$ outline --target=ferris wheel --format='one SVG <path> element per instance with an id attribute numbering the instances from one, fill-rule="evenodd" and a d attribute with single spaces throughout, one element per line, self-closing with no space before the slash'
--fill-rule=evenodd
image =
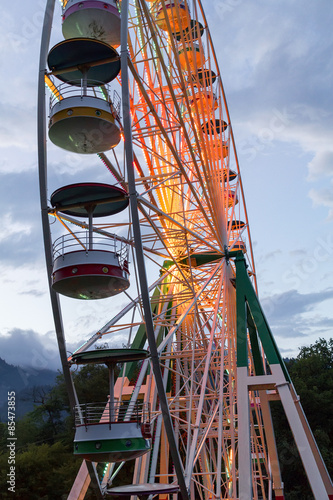
<path id="1" fill-rule="evenodd" d="M 332 498 L 332 485 L 301 412 L 294 407 L 295 394 L 255 294 L 256 283 L 250 231 L 233 134 L 218 63 L 201 1 L 137 0 L 61 1 L 63 40 L 48 48 L 55 0 L 48 0 L 42 40 L 39 83 L 39 148 L 40 186 L 45 250 L 56 333 L 71 405 L 75 410 L 74 454 L 85 459 L 68 498 L 83 498 L 91 479 L 101 498 L 131 495 L 143 498 L 222 499 L 238 500 L 284 498 L 268 400 L 280 398 L 297 436 L 298 447 L 305 446 L 304 463 L 316 499 Z M 44 83 L 50 90 L 49 140 L 66 152 L 99 156 L 101 170 L 107 168 L 111 181 L 99 184 L 92 179 L 59 187 L 47 201 L 47 173 Z M 59 297 L 86 301 L 87 306 L 97 299 L 113 301 L 119 293 L 127 297 L 129 303 L 109 317 L 68 359 Z M 79 404 L 69 367 L 89 363 L 106 365 L 109 370 L 110 396 L 106 403 Z M 119 472 L 129 460 L 136 460 L 131 485 L 113 486 Z M 94 349 L 98 342 L 113 343 L 114 338 L 123 339 L 119 347 Z M 106 463 L 102 478 L 97 475 L 95 463 Z M 58 230 L 50 229 L 50 219 L 56 219 Z M 115 380 L 115 365 L 122 367 Z M 139 362 L 139 375 L 132 379 Z"/>

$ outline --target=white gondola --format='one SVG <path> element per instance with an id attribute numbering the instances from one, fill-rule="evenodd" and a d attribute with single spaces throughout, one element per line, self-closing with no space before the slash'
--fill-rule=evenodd
<path id="1" fill-rule="evenodd" d="M 109 370 L 110 397 L 107 403 L 89 403 L 75 406 L 75 420 L 74 455 L 78 455 L 87 460 L 97 462 L 121 462 L 135 459 L 147 453 L 151 448 L 150 408 L 148 403 L 124 401 L 114 401 L 114 369 L 117 363 L 132 363 L 143 360 L 149 357 L 149 352 L 142 349 L 105 349 L 80 352 L 72 356 L 71 362 L 78 365 L 91 364 L 106 364 Z"/>
<path id="2" fill-rule="evenodd" d="M 98 87 L 93 91 L 89 89 L 85 93 L 89 95 L 83 95 L 82 88 L 64 84 L 57 87 L 61 97 L 61 100 L 52 96 L 50 101 L 49 128 L 49 138 L 55 145 L 69 151 L 82 154 L 90 154 L 108 151 L 118 145 L 121 139 L 120 124 L 118 117 L 118 111 L 109 97 L 105 87 L 103 93 Z"/>
<path id="3" fill-rule="evenodd" d="M 56 90 L 51 98 L 50 105 L 49 136 L 51 141 L 56 145 L 68 151 L 84 154 L 100 153 L 109 150 L 117 145 L 121 140 L 119 115 L 120 107 L 120 98 L 117 99 L 118 107 L 114 105 L 110 97 L 110 90 L 108 83 L 116 78 L 120 70 L 120 63 L 117 51 L 105 43 L 100 41 L 84 38 L 77 38 L 63 41 L 54 46 L 48 54 L 48 64 L 53 76 L 64 82 L 58 86 L 54 86 Z"/>
<path id="4" fill-rule="evenodd" d="M 57 239 L 53 245 L 53 260 L 52 287 L 56 292 L 69 297 L 80 299 L 103 299 L 121 293 L 129 287 L 128 246 L 122 239 L 110 234 L 94 232 L 93 223 L 93 217 L 101 217 L 118 213 L 126 208 L 128 204 L 127 194 L 123 189 L 111 185 L 95 183 L 80 183 L 62 187 L 51 195 L 51 202 L 56 211 L 71 216 L 89 218 L 89 230 L 76 233 L 71 232 Z"/>
<path id="5" fill-rule="evenodd" d="M 80 37 L 96 39 L 103 41 L 116 48 L 120 45 L 120 34 L 121 18 L 117 0 L 106 0 L 102 1 L 94 0 L 64 0 L 62 12 L 62 31 L 65 39 Z"/>

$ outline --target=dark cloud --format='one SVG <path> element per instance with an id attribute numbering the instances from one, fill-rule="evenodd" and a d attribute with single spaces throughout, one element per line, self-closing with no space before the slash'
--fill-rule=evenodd
<path id="1" fill-rule="evenodd" d="M 1 260 L 3 265 L 8 265 L 17 267 L 30 266 L 41 260 L 42 251 L 41 234 L 37 229 L 26 234 L 23 233 L 11 235 L 8 239 L 0 242 L 0 248 Z"/>
<path id="2" fill-rule="evenodd" d="M 295 339 L 306 338 L 308 334 L 303 333 L 304 327 L 303 329 L 301 325 L 292 327 L 291 325 L 273 325 L 272 329 L 274 337 L 279 338 L 284 340 L 279 342 L 279 346 L 286 346 L 286 350 L 290 351 L 294 351 L 294 347 L 290 346 L 289 350 L 287 348 L 289 343 L 291 339 Z"/>
<path id="3" fill-rule="evenodd" d="M 310 319 L 303 314 L 313 312 L 318 304 L 333 298 L 333 289 L 331 288 L 322 291 L 305 294 L 301 294 L 296 290 L 292 290 L 279 294 L 272 295 L 261 300 L 262 306 L 274 335 L 287 339 L 291 339 L 297 337 L 303 337 L 314 333 L 318 336 L 325 334 L 333 327 L 333 318 L 324 317 L 318 314 Z"/>
<path id="4" fill-rule="evenodd" d="M 23 330 L 15 328 L 4 335 L 0 335 L 0 346 L 1 358 L 10 364 L 23 367 L 28 367 L 45 369 L 46 368 L 56 370 L 60 368 L 60 359 L 57 347 L 56 337 L 54 333 L 49 333 L 42 335 L 33 330 Z"/>
<path id="5" fill-rule="evenodd" d="M 40 334 L 33 330 L 23 330 L 18 328 L 14 328 L 6 334 L 0 335 L 0 357 L 10 364 L 24 368 L 57 370 L 61 368 L 60 358 L 56 336 L 54 332 L 49 332 L 45 334 Z M 111 337 L 105 336 L 95 345 L 106 345 L 110 348 L 121 348 L 128 340 L 128 330 Z M 83 343 L 82 337 L 78 341 L 66 344 L 68 354 L 72 353 L 80 347 Z M 86 335 L 86 339 L 90 338 L 96 331 L 93 331 Z M 93 345 L 92 349 L 96 348 Z"/>
<path id="6" fill-rule="evenodd" d="M 231 71 L 223 77 L 232 79 L 229 87 L 231 92 L 243 88 L 248 92 L 254 90 L 253 96 L 248 96 L 246 110 L 273 101 L 297 102 L 301 100 L 309 102 L 313 100 L 328 99 L 330 94 L 320 95 L 319 89 L 329 89 L 333 66 L 331 55 L 332 51 L 332 37 L 327 35 L 331 32 L 332 12 L 330 0 L 319 0 L 314 4 L 310 4 L 303 10 L 298 2 L 281 1 L 277 4 L 261 0 L 254 2 L 219 0 L 214 2 L 215 17 L 212 13 L 208 16 L 214 40 L 218 38 L 220 21 L 224 19 L 224 39 L 233 41 L 227 45 L 217 45 L 219 58 Z"/>
<path id="7" fill-rule="evenodd" d="M 2 215 L 3 230 L 0 239 L 0 253 L 2 264 L 20 266 L 26 265 L 40 260 L 42 253 L 42 237 L 38 186 L 36 170 L 17 173 L 5 174 L 0 175 L 0 195 Z"/>
<path id="8" fill-rule="evenodd" d="M 330 288 L 322 291 L 305 294 L 301 294 L 296 290 L 291 290 L 262 299 L 262 306 L 271 320 L 278 320 L 282 318 L 289 318 L 313 310 L 316 305 L 333 298 L 333 289 Z"/>

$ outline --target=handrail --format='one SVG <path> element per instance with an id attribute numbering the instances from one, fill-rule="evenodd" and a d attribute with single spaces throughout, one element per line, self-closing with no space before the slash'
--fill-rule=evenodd
<path id="1" fill-rule="evenodd" d="M 75 412 L 75 425 L 78 426 L 84 425 L 86 427 L 90 425 L 118 423 L 129 423 L 134 422 L 138 424 L 150 423 L 150 407 L 149 403 L 125 401 L 113 403 L 110 414 L 108 407 L 108 403 L 103 402 L 99 403 L 86 403 L 75 406 L 74 410 Z M 127 417 L 128 412 L 131 412 L 131 417 L 129 420 Z"/>
<path id="2" fill-rule="evenodd" d="M 89 240 L 89 231 L 82 231 L 80 232 L 70 233 L 61 236 L 54 241 L 53 246 L 53 258 L 54 260 L 59 257 L 63 257 L 67 253 L 78 251 L 85 251 L 89 253 L 89 247 L 95 250 L 100 250 L 114 253 L 118 259 L 119 266 L 124 269 L 128 262 L 129 248 L 128 244 L 124 241 L 111 234 L 110 237 L 96 233 L 91 234 L 93 239 Z"/>
<path id="3" fill-rule="evenodd" d="M 110 84 L 106 84 L 103 82 L 95 80 L 89 80 L 88 78 L 89 86 L 84 86 L 84 97 L 92 97 L 97 98 L 112 104 L 112 101 L 110 96 L 111 92 L 111 88 Z M 83 93 L 83 83 L 82 79 L 78 79 L 62 83 L 55 88 L 61 94 L 62 98 L 73 97 L 82 97 Z M 59 100 L 58 97 L 53 94 L 50 98 L 50 106 L 52 107 Z M 45 76 L 49 78 L 48 74 Z"/>

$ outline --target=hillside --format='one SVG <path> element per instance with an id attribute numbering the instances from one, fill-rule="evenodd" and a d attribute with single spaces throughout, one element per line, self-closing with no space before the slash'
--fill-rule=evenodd
<path id="1" fill-rule="evenodd" d="M 30 367 L 24 368 L 8 364 L 6 361 L 0 358 L 0 419 L 2 422 L 7 421 L 7 393 L 14 390 L 16 394 L 16 417 L 19 418 L 34 408 L 33 397 L 33 389 L 36 387 L 42 388 L 48 390 L 54 385 L 57 374 L 57 372 L 45 369 L 39 369 Z"/>

